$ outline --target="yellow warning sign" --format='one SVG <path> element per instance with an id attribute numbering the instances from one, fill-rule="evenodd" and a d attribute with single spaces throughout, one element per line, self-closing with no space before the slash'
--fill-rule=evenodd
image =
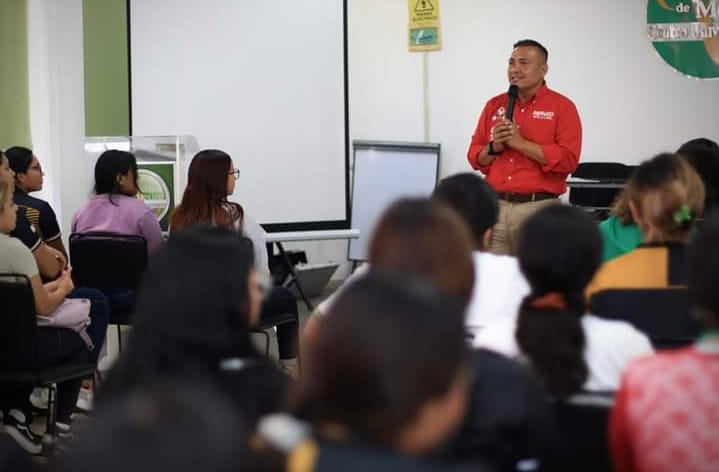
<path id="1" fill-rule="evenodd" d="M 412 21 L 434 21 L 438 20 L 438 10 L 434 6 L 432 0 L 414 0 L 414 4 L 415 4 L 412 13 Z M 410 0 L 410 6 L 413 2 Z"/>
<path id="2" fill-rule="evenodd" d="M 439 0 L 408 0 L 409 24 L 409 33 L 408 35 L 410 51 L 427 51 L 438 50 L 441 48 L 440 35 L 440 21 Z"/>

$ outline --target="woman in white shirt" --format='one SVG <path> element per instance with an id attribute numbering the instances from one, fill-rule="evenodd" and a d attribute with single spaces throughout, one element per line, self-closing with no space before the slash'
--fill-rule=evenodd
<path id="1" fill-rule="evenodd" d="M 531 288 L 531 292 L 522 302 L 517 320 L 493 325 L 481 331 L 475 341 L 475 345 L 492 349 L 506 355 L 525 359 L 544 381 L 549 392 L 558 397 L 566 397 L 582 389 L 598 391 L 617 390 L 623 369 L 631 359 L 654 352 L 647 337 L 626 322 L 605 320 L 586 313 L 584 291 L 600 264 L 602 244 L 595 221 L 579 208 L 557 205 L 542 210 L 525 222 L 519 242 L 518 253 L 520 267 Z"/>
<path id="2" fill-rule="evenodd" d="M 187 184 L 182 200 L 173 213 L 171 220 L 171 229 L 173 233 L 190 226 L 200 224 L 206 224 L 234 230 L 252 240 L 255 257 L 255 267 L 260 277 L 269 281 L 268 253 L 266 247 L 266 234 L 262 227 L 250 218 L 241 205 L 227 199 L 234 192 L 240 171 L 234 167 L 231 157 L 223 151 L 210 149 L 201 151 L 193 157 L 188 172 Z M 297 367 L 298 322 L 279 324 L 277 329 L 280 363 L 287 372 L 294 376 Z M 263 303 L 260 321 L 280 313 L 292 313 L 297 315 L 297 306 L 294 297 L 289 290 L 281 286 L 274 286 Z"/>

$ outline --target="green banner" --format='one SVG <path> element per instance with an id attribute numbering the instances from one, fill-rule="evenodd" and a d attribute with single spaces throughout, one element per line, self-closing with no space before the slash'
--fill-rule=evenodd
<path id="1" fill-rule="evenodd" d="M 174 206 L 174 163 L 160 163 L 154 164 L 138 163 L 138 183 L 141 195 L 145 203 L 156 215 L 163 231 L 167 231 L 169 227 L 169 222 Z"/>
<path id="2" fill-rule="evenodd" d="M 660 57 L 674 69 L 688 76 L 703 79 L 719 78 L 719 0 L 687 0 L 683 1 L 661 0 L 649 0 L 647 8 L 647 35 Z"/>

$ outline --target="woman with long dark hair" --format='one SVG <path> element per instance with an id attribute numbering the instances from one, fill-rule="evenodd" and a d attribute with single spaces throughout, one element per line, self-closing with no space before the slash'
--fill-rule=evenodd
<path id="1" fill-rule="evenodd" d="M 108 150 L 101 154 L 95 165 L 95 182 L 94 187 L 95 195 L 76 212 L 72 219 L 71 227 L 73 233 L 83 233 L 99 231 L 142 236 L 147 242 L 148 251 L 152 253 L 158 249 L 162 242 L 162 234 L 160 226 L 155 215 L 149 207 L 137 199 L 138 187 L 138 169 L 135 156 L 129 152 L 117 150 Z"/>
<path id="2" fill-rule="evenodd" d="M 593 219 L 579 208 L 564 206 L 553 206 L 542 210 L 527 220 L 521 234 L 518 250 L 520 267 L 531 288 L 531 293 L 522 301 L 517 321 L 494 325 L 479 333 L 476 344 L 513 357 L 524 358 L 542 378 L 548 391 L 554 396 L 565 397 L 583 389 L 596 391 L 617 390 L 624 366 L 632 359 L 653 352 L 647 337 L 625 322 L 604 320 L 587 313 L 584 291 L 600 264 L 601 258 L 601 239 Z"/>
<path id="3" fill-rule="evenodd" d="M 253 260 L 252 245 L 248 239 L 222 228 L 199 226 L 175 234 L 151 261 L 138 295 L 133 326 L 127 348 L 111 371 L 100 393 L 100 400 L 171 377 L 195 379 L 218 385 L 243 409 L 249 423 L 253 423 L 261 414 L 272 412 L 279 406 L 284 390 L 284 378 L 252 345 L 249 328 L 257 322 L 262 297 Z"/>
<path id="4" fill-rule="evenodd" d="M 239 177 L 239 170 L 235 168 L 230 156 L 223 151 L 210 149 L 201 151 L 193 157 L 188 172 L 187 186 L 184 192 L 182 200 L 173 213 L 171 220 L 171 230 L 173 234 L 179 232 L 188 227 L 199 224 L 211 225 L 237 232 L 244 235 L 252 241 L 256 271 L 265 281 L 269 282 L 268 254 L 266 247 L 266 235 L 262 227 L 253 220 L 238 203 L 230 202 L 227 198 L 234 192 L 236 181 Z M 297 373 L 298 323 L 292 322 L 277 326 L 277 333 L 280 363 L 285 370 L 293 376 Z M 281 286 L 273 287 L 263 303 L 261 318 L 269 318 L 279 313 L 292 313 L 296 315 L 298 311 L 295 299 L 289 290 Z"/>

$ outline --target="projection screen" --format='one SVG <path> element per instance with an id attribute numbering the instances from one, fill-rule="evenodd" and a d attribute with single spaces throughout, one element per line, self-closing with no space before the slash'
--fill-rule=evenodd
<path id="1" fill-rule="evenodd" d="M 132 135 L 195 135 L 201 149 L 221 149 L 229 153 L 241 173 L 231 200 L 238 202 L 270 231 L 335 229 L 348 227 L 348 150 L 346 56 L 346 2 L 333 0 L 129 0 Z"/>

